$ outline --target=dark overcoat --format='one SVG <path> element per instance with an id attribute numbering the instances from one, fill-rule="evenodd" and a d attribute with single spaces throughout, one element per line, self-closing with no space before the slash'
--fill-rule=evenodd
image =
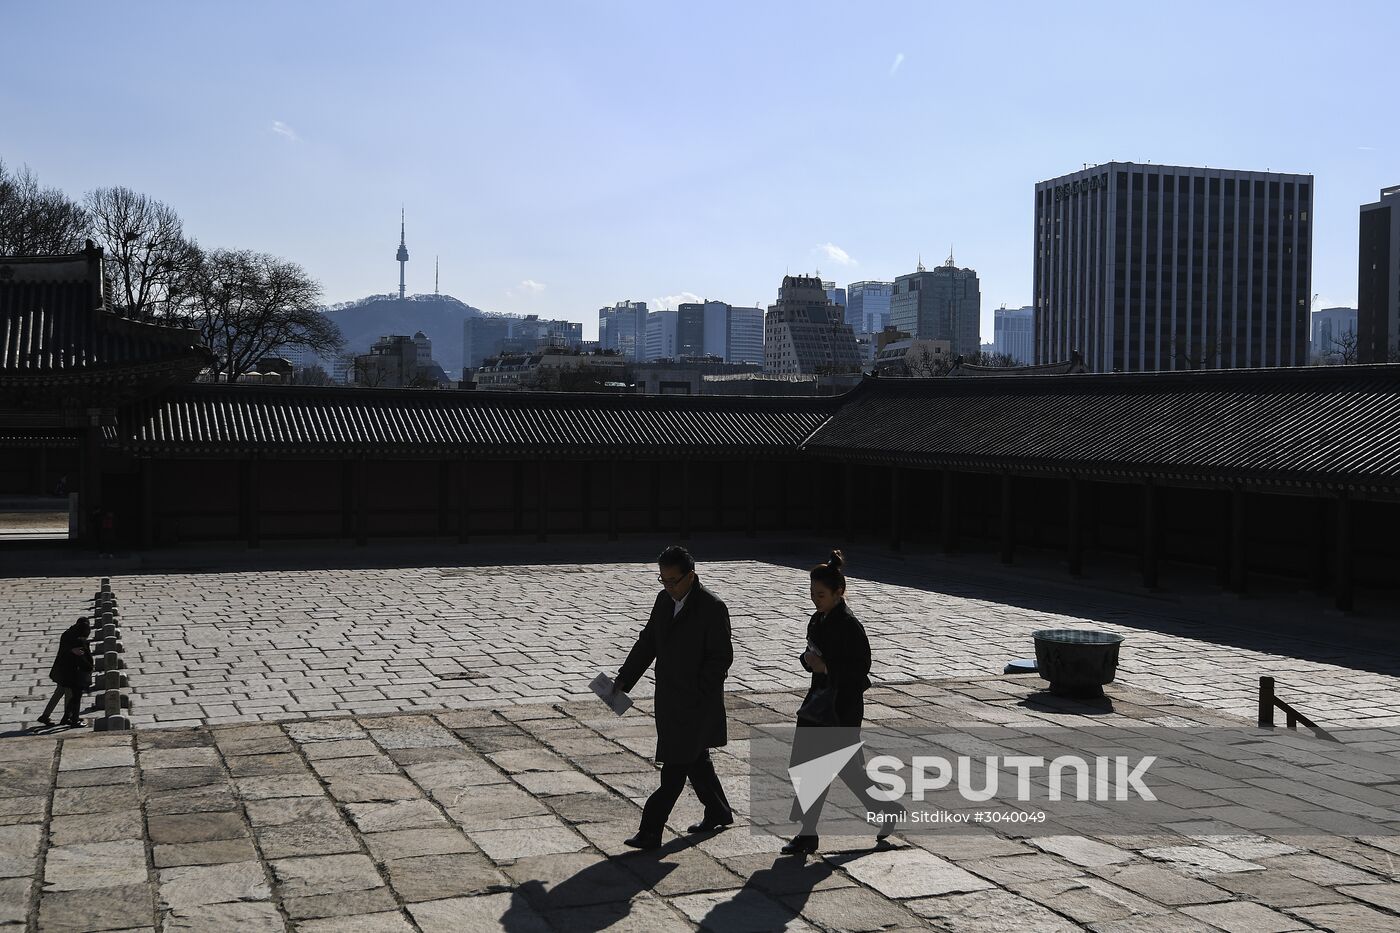
<path id="1" fill-rule="evenodd" d="M 51 680 L 60 686 L 80 691 L 86 691 L 90 685 L 90 678 L 93 666 L 87 635 L 75 624 L 63 633 L 55 659 L 49 675 Z M 81 649 L 81 654 L 75 654 L 73 649 Z"/>
<path id="2" fill-rule="evenodd" d="M 836 688 L 836 710 L 839 726 L 859 727 L 863 718 L 863 694 L 870 687 L 871 653 L 869 641 L 863 626 L 850 610 L 845 601 L 841 599 L 826 616 L 814 611 L 807 626 L 807 640 L 819 650 L 827 668 L 827 673 L 813 672 L 808 696 L 815 690 L 831 686 Z M 804 658 L 801 663 L 811 671 Z"/>
<path id="3" fill-rule="evenodd" d="M 680 613 L 674 615 L 674 602 L 664 590 L 659 594 L 647 622 L 616 678 L 619 688 L 629 692 L 655 660 L 655 718 L 657 733 L 657 761 L 685 763 L 696 760 L 704 749 L 726 745 L 727 737 L 723 685 L 733 658 L 729 616 L 726 604 L 700 583 L 697 577 Z"/>

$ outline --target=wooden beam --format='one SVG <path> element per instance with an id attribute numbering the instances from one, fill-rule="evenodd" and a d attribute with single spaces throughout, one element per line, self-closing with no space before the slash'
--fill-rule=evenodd
<path id="1" fill-rule="evenodd" d="M 1336 501 L 1336 569 L 1334 585 L 1335 604 L 1338 609 L 1349 612 L 1354 608 L 1353 575 L 1353 536 L 1352 532 L 1353 518 L 1351 502 L 1347 492 L 1343 490 L 1338 495 Z"/>
<path id="2" fill-rule="evenodd" d="M 1159 572 L 1159 492 L 1152 480 L 1148 479 L 1144 483 L 1142 489 L 1143 502 L 1142 549 L 1142 560 L 1141 565 L 1143 585 L 1149 589 L 1154 589 L 1158 586 Z"/>
<path id="3" fill-rule="evenodd" d="M 1000 559 L 1003 564 L 1009 565 L 1013 562 L 1015 543 L 1015 524 L 1013 508 L 1014 479 L 1010 473 L 1003 473 L 1000 479 L 1000 530 L 1001 550 Z"/>

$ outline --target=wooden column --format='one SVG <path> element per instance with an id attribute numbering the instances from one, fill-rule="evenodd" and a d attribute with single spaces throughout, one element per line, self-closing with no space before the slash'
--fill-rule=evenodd
<path id="1" fill-rule="evenodd" d="M 778 523 L 780 532 L 785 533 L 789 531 L 789 486 L 791 482 L 792 470 L 792 465 L 790 461 L 784 460 L 779 462 L 778 473 Z"/>
<path id="2" fill-rule="evenodd" d="M 1143 585 L 1149 589 L 1155 589 L 1158 583 L 1159 545 L 1159 522 L 1158 489 L 1150 477 L 1143 485 L 1142 552 L 1141 566 Z"/>
<path id="3" fill-rule="evenodd" d="M 1353 579 L 1353 552 L 1352 529 L 1353 519 L 1351 503 L 1347 491 L 1339 491 L 1336 503 L 1336 567 L 1334 587 L 1335 595 L 1335 604 L 1338 609 L 1350 612 L 1354 606 Z"/>
<path id="4" fill-rule="evenodd" d="M 608 475 L 607 479 L 608 485 L 608 540 L 616 540 L 618 536 L 618 469 L 616 457 L 610 457 L 608 463 Z"/>
<path id="5" fill-rule="evenodd" d="M 248 548 L 260 548 L 262 544 L 262 467 L 257 456 L 245 460 L 246 469 L 244 491 L 244 513 L 248 522 Z"/>
<path id="6" fill-rule="evenodd" d="M 444 459 L 438 462 L 438 522 L 437 535 L 444 537 L 449 534 L 451 525 L 449 517 L 450 513 L 452 474 L 452 466 L 451 461 Z"/>
<path id="7" fill-rule="evenodd" d="M 1083 575 L 1084 538 L 1084 507 L 1082 482 L 1078 476 L 1072 476 L 1068 481 L 1068 519 L 1067 524 L 1069 573 L 1076 578 Z"/>
<path id="8" fill-rule="evenodd" d="M 340 464 L 341 494 L 341 537 L 349 539 L 356 535 L 356 529 L 355 462 L 351 460 L 341 460 Z"/>
<path id="9" fill-rule="evenodd" d="M 661 494 L 660 461 L 651 461 L 649 470 L 650 482 L 650 527 L 653 532 L 659 532 L 661 527 L 660 515 L 661 507 Z"/>
<path id="10" fill-rule="evenodd" d="M 746 463 L 746 485 L 747 489 L 746 518 L 746 535 L 751 538 L 756 537 L 757 531 L 758 494 L 757 487 L 756 462 L 753 458 L 749 458 Z"/>
<path id="11" fill-rule="evenodd" d="M 578 466 L 580 475 L 581 531 L 588 534 L 592 529 L 593 493 L 593 460 L 583 460 Z"/>
<path id="12" fill-rule="evenodd" d="M 539 543 L 547 540 L 548 526 L 548 510 L 547 463 L 543 456 L 536 461 L 537 509 L 536 538 Z"/>
<path id="13" fill-rule="evenodd" d="M 468 543 L 470 536 L 470 472 L 468 459 L 464 456 L 458 463 L 457 469 L 458 473 L 458 541 L 462 544 Z"/>
<path id="14" fill-rule="evenodd" d="M 680 508 L 681 514 L 680 533 L 681 539 L 689 539 L 691 534 L 690 505 L 690 488 L 692 479 L 691 460 L 688 456 L 682 463 L 682 480 L 680 492 Z"/>
<path id="15" fill-rule="evenodd" d="M 512 462 L 513 533 L 522 534 L 524 526 L 524 461 L 517 459 Z"/>
<path id="16" fill-rule="evenodd" d="M 1331 577 L 1330 566 L 1333 531 L 1330 526 L 1329 514 L 1332 504 L 1328 498 L 1320 496 L 1314 500 L 1313 529 L 1312 584 L 1314 589 L 1319 592 L 1328 592 Z"/>
<path id="17" fill-rule="evenodd" d="M 355 537 L 357 546 L 367 546 L 368 534 L 369 514 L 367 485 L 367 464 L 364 456 L 358 456 L 354 462 Z"/>
<path id="18" fill-rule="evenodd" d="M 854 471 L 854 465 L 848 462 L 842 465 L 842 523 L 841 534 L 844 541 L 850 543 L 855 540 Z"/>
<path id="19" fill-rule="evenodd" d="M 957 523 L 955 489 L 955 474 L 950 470 L 944 469 L 941 476 L 941 496 L 940 529 L 942 552 L 950 554 L 956 550 L 957 542 Z"/>
<path id="20" fill-rule="evenodd" d="M 140 461 L 141 506 L 141 544 L 143 548 L 153 547 L 155 540 L 154 467 L 153 459 L 143 457 Z"/>
<path id="21" fill-rule="evenodd" d="M 47 482 L 48 466 L 48 452 L 46 447 L 39 447 L 36 452 L 36 468 L 37 474 L 34 479 L 34 485 L 33 494 L 37 496 L 50 496 L 53 491 L 53 486 Z"/>
<path id="22" fill-rule="evenodd" d="M 902 529 L 901 525 L 902 511 L 902 492 L 901 488 L 902 472 L 901 468 L 893 465 L 890 469 L 890 493 L 889 510 L 890 546 L 892 550 L 899 551 L 902 545 Z"/>
<path id="23" fill-rule="evenodd" d="M 1009 473 L 1001 475 L 1000 492 L 1000 529 L 1001 551 L 1000 558 L 1002 563 L 1010 565 L 1013 561 L 1015 542 L 1015 525 L 1013 509 L 1014 478 Z"/>
<path id="24" fill-rule="evenodd" d="M 1231 492 L 1230 519 L 1231 523 L 1230 536 L 1229 585 L 1230 590 L 1243 594 L 1247 588 L 1247 547 L 1246 494 L 1240 487 L 1234 487 Z"/>

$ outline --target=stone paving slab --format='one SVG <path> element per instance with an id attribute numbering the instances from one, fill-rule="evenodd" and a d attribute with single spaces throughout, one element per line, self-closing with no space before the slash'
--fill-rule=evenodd
<path id="1" fill-rule="evenodd" d="M 35 736 L 0 743 L 5 762 L 25 765 L 0 774 L 0 800 L 28 799 L 39 784 L 41 805 L 0 830 L 0 921 L 43 930 L 464 931 L 806 931 L 868 933 L 931 929 L 947 931 L 1260 931 L 1400 929 L 1400 842 L 1390 836 L 1200 831 L 1202 821 L 1186 821 L 1149 837 L 1114 835 L 1111 823 L 1088 835 L 1020 837 L 1007 833 L 895 835 L 893 848 L 871 849 L 867 840 L 825 838 L 823 854 L 806 859 L 778 855 L 781 838 L 753 834 L 747 824 L 747 726 L 732 722 L 733 741 L 716 755 L 739 822 L 725 833 L 688 837 L 683 827 L 700 813 L 688 794 L 672 816 L 662 849 L 638 854 L 620 844 L 637 826 L 640 798 L 656 785 L 656 769 L 623 743 L 651 732 L 648 700 L 620 720 L 590 702 L 142 731 L 128 734 Z M 882 684 L 879 701 L 910 719 L 954 731 L 997 722 L 1027 727 L 1154 723 L 1163 711 L 1198 726 L 1239 723 L 1124 684 L 1108 687 L 1114 712 L 1046 697 L 1033 677 Z M 756 721 L 790 721 L 801 698 L 797 691 L 750 691 L 726 698 Z M 341 741 L 366 742 L 383 769 L 318 774 L 318 752 Z M 60 779 L 102 759 L 131 762 L 105 771 L 115 786 L 60 787 Z M 617 755 L 641 762 L 620 787 L 584 764 Z M 91 838 L 55 806 L 61 795 L 93 797 L 80 816 L 99 838 Z M 242 777 L 241 760 L 284 756 L 277 775 Z M 170 792 L 160 775 L 183 771 L 199 780 Z M 1327 781 L 1325 761 L 1317 773 L 1301 767 L 1294 783 Z"/>
<path id="2" fill-rule="evenodd" d="M 537 548 L 538 562 L 507 566 L 396 567 L 384 569 L 154 572 L 113 577 L 130 667 L 135 725 L 144 728 L 474 708 L 528 707 L 588 698 L 586 685 L 598 671 L 616 671 L 655 598 L 654 564 L 624 561 L 547 562 L 552 546 Z M 959 562 L 930 562 L 868 549 L 854 552 L 849 601 L 872 637 L 877 682 L 997 675 L 1006 661 L 1032 654 L 1031 632 L 1041 628 L 1092 627 L 1126 635 L 1118 677 L 1123 683 L 1240 716 L 1253 716 L 1259 675 L 1273 675 L 1283 696 L 1326 725 L 1351 727 L 1400 725 L 1400 659 L 1334 638 L 1351 623 L 1346 617 L 1317 618 L 1310 637 L 1229 629 L 1230 615 L 1199 611 L 1182 602 L 1102 589 L 1049 586 L 1031 578 L 979 576 Z M 730 606 L 736 649 L 730 690 L 796 689 L 806 676 L 796 663 L 809 611 L 804 555 L 706 562 L 700 543 L 701 576 Z M 0 723 L 13 730 L 33 724 L 50 691 L 47 675 L 58 636 L 90 599 L 96 580 L 79 577 L 0 578 Z M 371 751 L 424 747 L 414 724 L 372 741 L 359 729 L 324 735 L 326 744 L 306 754 L 319 761 L 372 757 Z M 71 768 L 121 767 L 120 755 L 105 749 Z M 866 708 L 871 719 L 894 710 L 874 704 Z M 265 746 L 264 754 L 286 753 L 281 744 Z M 636 690 L 644 698 L 651 689 L 649 677 Z M 1275 601 L 1280 619 L 1291 610 Z"/>

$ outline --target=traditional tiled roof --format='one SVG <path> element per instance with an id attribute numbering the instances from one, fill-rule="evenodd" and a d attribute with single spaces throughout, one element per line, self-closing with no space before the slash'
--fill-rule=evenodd
<path id="1" fill-rule="evenodd" d="M 1400 491 L 1400 364 L 1138 374 L 1032 375 L 1003 379 L 870 379 L 844 397 L 840 410 L 803 445 L 812 454 L 861 462 L 985 471 L 1022 471 L 1234 482 L 1260 482 Z"/>
<path id="2" fill-rule="evenodd" d="M 213 360 L 194 331 L 128 320 L 102 309 L 101 251 L 93 249 L 84 254 L 52 257 L 0 257 L 0 389 L 39 386 L 65 386 L 151 379 L 164 382 L 189 380 Z"/>
<path id="3" fill-rule="evenodd" d="M 260 451 L 275 455 L 408 454 L 438 455 L 456 453 L 489 456 L 600 454 L 682 456 L 795 453 L 800 444 L 833 412 L 840 399 L 708 397 L 562 393 L 505 393 L 441 390 L 326 388 L 212 384 L 179 386 L 124 408 L 119 414 L 119 442 L 132 452 L 214 454 Z"/>

